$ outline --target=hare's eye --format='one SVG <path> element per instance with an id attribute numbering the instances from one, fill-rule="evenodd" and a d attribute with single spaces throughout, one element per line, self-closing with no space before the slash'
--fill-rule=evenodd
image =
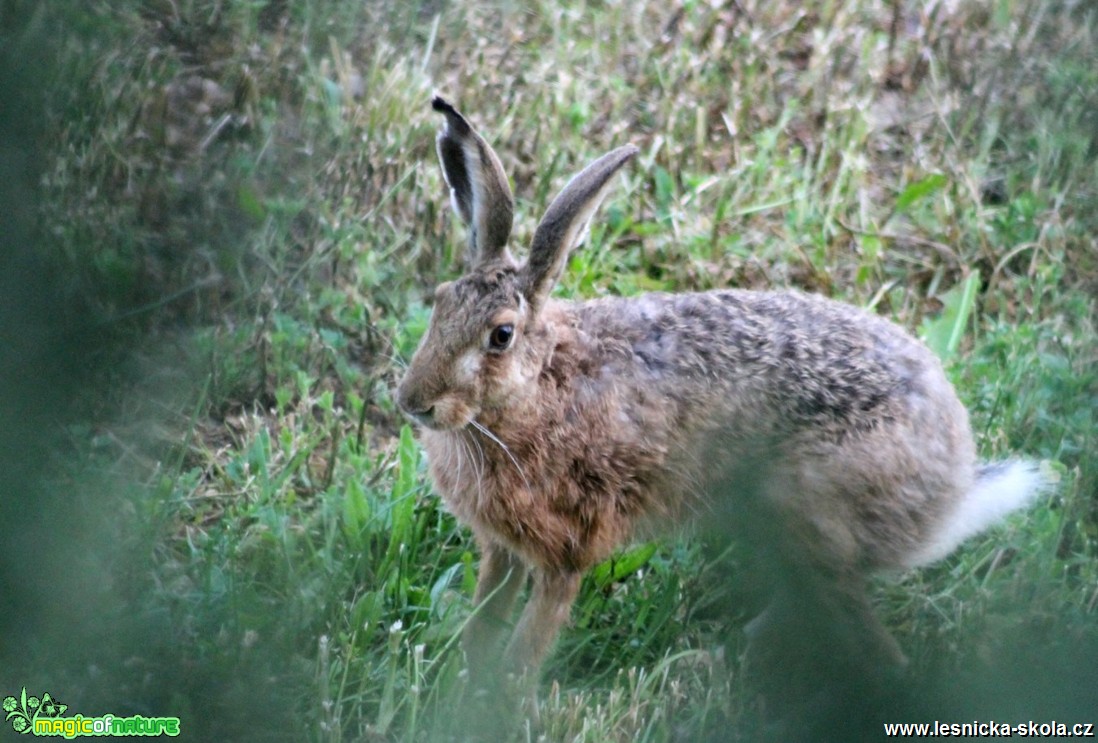
<path id="1" fill-rule="evenodd" d="M 491 332 L 489 338 L 489 346 L 490 350 L 499 351 L 505 350 L 510 344 L 514 335 L 514 327 L 510 324 L 502 324 L 494 328 Z"/>

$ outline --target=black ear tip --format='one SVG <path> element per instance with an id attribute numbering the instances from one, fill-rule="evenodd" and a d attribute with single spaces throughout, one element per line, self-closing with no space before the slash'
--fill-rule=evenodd
<path id="1" fill-rule="evenodd" d="M 438 95 L 432 97 L 432 109 L 445 115 L 447 123 L 458 136 L 468 136 L 471 131 L 471 127 L 458 110 L 446 100 Z"/>

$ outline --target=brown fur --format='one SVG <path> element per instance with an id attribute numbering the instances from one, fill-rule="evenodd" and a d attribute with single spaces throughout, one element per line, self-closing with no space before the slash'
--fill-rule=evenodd
<path id="1" fill-rule="evenodd" d="M 611 177 L 633 153 L 624 147 L 599 160 L 567 186 L 548 211 L 554 217 L 528 263 L 519 266 L 500 246 L 487 246 L 464 277 L 439 287 L 430 328 L 398 389 L 397 402 L 419 424 L 435 487 L 456 516 L 471 527 L 483 552 L 476 613 L 464 641 L 474 673 L 491 664 L 527 570 L 534 575 L 532 594 L 508 646 L 505 659 L 511 669 L 535 671 L 567 616 L 583 573 L 646 528 L 685 521 L 697 513 L 733 518 L 753 488 L 815 563 L 837 578 L 855 613 L 871 617 L 859 579 L 868 569 L 909 567 L 977 481 L 977 463 L 967 416 L 936 359 L 924 346 L 895 324 L 846 304 L 796 292 L 720 291 L 561 303 L 545 296 Z M 737 489 L 734 479 L 757 461 L 766 463 L 762 487 Z M 506 350 L 491 348 L 491 333 L 501 325 L 513 326 L 513 338 Z M 454 149 L 456 133 L 440 134 L 440 148 Z M 488 162 L 478 173 L 487 178 L 497 171 Z M 509 195 L 505 181 L 487 190 Z M 448 172 L 448 181 L 457 191 L 462 180 Z M 455 201 L 472 203 L 470 194 L 455 193 Z M 886 636 L 870 618 L 871 631 Z"/>

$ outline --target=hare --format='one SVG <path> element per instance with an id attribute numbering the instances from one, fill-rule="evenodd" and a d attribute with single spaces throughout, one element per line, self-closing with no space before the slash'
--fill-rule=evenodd
<path id="1" fill-rule="evenodd" d="M 436 489 L 457 518 L 471 528 L 482 554 L 473 614 L 462 640 L 472 676 L 498 668 L 534 676 L 567 619 L 584 571 L 648 528 L 694 520 L 734 520 L 755 501 L 791 535 L 781 546 L 835 579 L 834 596 L 886 643 L 891 639 L 871 614 L 862 580 L 869 571 L 909 568 L 934 561 L 1011 510 L 1021 507 L 1043 487 L 1036 466 L 1018 461 L 979 465 L 966 412 L 932 352 L 898 325 L 853 306 L 796 291 L 720 290 L 565 302 L 549 296 L 617 172 L 639 152 L 632 144 L 610 151 L 574 177 L 553 200 L 535 231 L 526 262 L 518 262 L 508 249 L 514 201 L 498 156 L 454 106 L 436 95 L 431 106 L 446 119 L 436 145 L 454 209 L 469 230 L 468 272 L 437 287 L 430 325 L 395 394 L 400 409 L 417 424 Z M 513 605 L 529 574 L 533 576 L 529 600 L 506 642 Z"/>

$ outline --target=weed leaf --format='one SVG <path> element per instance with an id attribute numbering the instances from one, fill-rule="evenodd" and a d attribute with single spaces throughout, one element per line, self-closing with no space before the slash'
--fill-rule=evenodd
<path id="1" fill-rule="evenodd" d="M 897 198 L 895 206 L 897 212 L 904 212 L 911 206 L 919 201 L 924 199 L 943 188 L 948 182 L 948 178 L 940 174 L 933 174 L 906 186 Z"/>

